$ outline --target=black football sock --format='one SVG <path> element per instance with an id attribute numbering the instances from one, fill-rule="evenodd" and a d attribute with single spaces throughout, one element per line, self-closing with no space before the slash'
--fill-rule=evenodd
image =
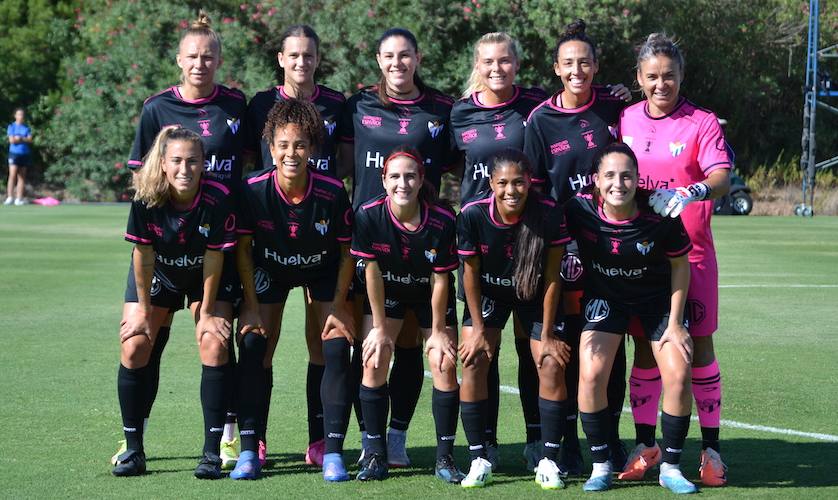
<path id="1" fill-rule="evenodd" d="M 497 446 L 497 433 L 499 413 L 500 395 L 499 358 L 500 345 L 496 346 L 493 358 L 489 368 L 487 379 L 487 393 L 488 395 L 486 413 L 485 441 L 490 445 Z"/>
<path id="2" fill-rule="evenodd" d="M 452 455 L 454 446 L 459 408 L 459 389 L 451 391 L 440 391 L 434 387 L 432 395 L 432 411 L 435 425 L 437 442 L 436 458 L 438 459 L 446 455 Z"/>
<path id="3" fill-rule="evenodd" d="M 556 462 L 560 448 L 561 440 L 563 435 L 567 417 L 567 406 L 566 401 L 554 401 L 545 399 L 539 397 L 538 402 L 542 426 L 541 431 L 543 442 L 543 449 L 542 453 L 544 457 Z"/>
<path id="4" fill-rule="evenodd" d="M 203 452 L 219 455 L 224 423 L 226 412 L 226 398 L 229 391 L 227 376 L 228 371 L 226 365 L 217 367 L 203 365 L 200 388 L 200 396 L 204 420 L 204 443 Z"/>
<path id="5" fill-rule="evenodd" d="M 239 431 L 241 439 L 241 450 L 257 452 L 258 448 L 259 433 L 261 428 L 266 387 L 265 370 L 263 366 L 264 359 L 267 348 L 267 338 L 253 333 L 249 333 L 244 335 L 240 344 L 239 352 L 240 358 L 237 371 L 238 379 L 237 390 L 239 405 Z"/>
<path id="6" fill-rule="evenodd" d="M 532 443 L 542 439 L 542 431 L 538 397 L 539 381 L 536 367 L 532 355 L 529 339 L 515 338 L 515 345 L 518 358 L 518 378 L 519 396 L 526 427 L 526 443 Z"/>
<path id="7" fill-rule="evenodd" d="M 701 427 L 702 441 L 702 450 L 710 448 L 720 453 L 719 431 L 719 427 Z"/>
<path id="8" fill-rule="evenodd" d="M 689 430 L 690 420 L 690 415 L 682 416 L 678 417 L 662 412 L 661 421 L 662 435 L 662 462 L 670 464 L 679 464 L 684 443 Z"/>
<path id="9" fill-rule="evenodd" d="M 349 419 L 349 412 L 354 397 L 349 393 L 350 365 L 350 344 L 344 337 L 323 341 L 323 349 L 325 364 L 321 387 L 321 399 L 323 406 L 324 425 L 325 453 L 342 453 L 344 441 Z"/>
<path id="10" fill-rule="evenodd" d="M 160 369 L 162 355 L 170 336 L 170 326 L 161 326 L 158 331 L 147 366 L 148 370 L 148 383 L 146 386 L 146 407 L 144 417 L 149 418 L 159 387 Z"/>
<path id="11" fill-rule="evenodd" d="M 566 401 L 567 410 L 562 445 L 567 447 L 565 451 L 580 449 L 578 433 L 578 392 L 579 370 L 579 349 L 581 333 L 584 321 L 580 315 L 570 315 L 565 317 L 565 339 L 571 350 L 570 359 L 565 368 L 565 381 L 568 397 Z"/>
<path id="12" fill-rule="evenodd" d="M 579 412 L 582 423 L 582 427 L 586 435 L 593 463 L 603 463 L 609 460 L 609 448 L 608 441 L 610 430 L 610 422 L 611 414 L 609 409 L 607 408 L 594 413 Z"/>
<path id="13" fill-rule="evenodd" d="M 273 367 L 263 368 L 263 376 L 265 380 L 265 391 L 263 397 L 260 423 L 259 434 L 259 439 L 266 443 L 267 443 L 267 431 L 269 416 L 270 404 L 272 395 L 273 383 Z"/>
<path id="14" fill-rule="evenodd" d="M 388 389 L 387 384 L 374 388 L 367 387 L 361 383 L 359 396 L 363 410 L 364 418 L 367 431 L 367 444 L 369 453 L 376 454 L 386 457 L 386 423 L 389 404 Z"/>
<path id="15" fill-rule="evenodd" d="M 487 454 L 485 443 L 485 436 L 487 405 L 487 400 L 483 400 L 476 402 L 461 402 L 460 405 L 461 418 L 464 432 L 469 445 L 469 453 L 472 460 L 479 457 L 486 458 Z"/>
<path id="16" fill-rule="evenodd" d="M 323 419 L 323 407 L 320 394 L 321 390 L 321 385 L 325 368 L 323 365 L 317 365 L 310 362 L 308 365 L 306 383 L 307 408 L 308 412 L 308 425 L 309 443 L 314 443 L 323 439 L 324 434 Z"/>
<path id="17" fill-rule="evenodd" d="M 359 396 L 360 387 L 363 369 L 362 366 L 362 350 L 360 346 L 357 346 L 352 349 L 350 373 L 348 390 L 354 410 L 359 430 L 362 434 L 366 432 Z"/>
<path id="18" fill-rule="evenodd" d="M 413 348 L 404 348 L 396 346 L 394 350 L 394 361 L 389 381 L 389 385 L 396 389 L 390 397 L 392 411 L 389 426 L 394 429 L 407 431 L 419 400 L 424 379 L 424 369 L 421 346 Z"/>
<path id="19" fill-rule="evenodd" d="M 132 369 L 127 368 L 120 364 L 118 371 L 117 384 L 118 395 L 123 423 L 123 428 L 127 450 L 143 451 L 143 422 L 146 406 L 146 401 L 148 378 L 148 371 L 147 367 Z"/>
<path id="20" fill-rule="evenodd" d="M 607 395 L 608 407 L 611 413 L 611 419 L 609 433 L 609 443 L 615 444 L 620 440 L 619 429 L 620 419 L 625 398 L 626 390 L 626 364 L 625 339 L 623 339 L 620 344 L 615 357 L 607 387 Z"/>

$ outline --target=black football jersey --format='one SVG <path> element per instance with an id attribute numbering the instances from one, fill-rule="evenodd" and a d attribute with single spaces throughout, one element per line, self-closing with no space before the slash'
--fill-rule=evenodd
<path id="1" fill-rule="evenodd" d="M 339 180 L 309 171 L 307 192 L 303 200 L 296 204 L 291 204 L 277 184 L 275 167 L 250 174 L 243 180 L 239 204 L 240 222 L 238 232 L 253 236 L 253 259 L 256 272 L 268 272 L 272 280 L 280 280 L 290 287 L 303 285 L 330 272 L 336 272 L 341 253 L 340 244 L 350 244 L 353 215 L 343 183 Z"/>
<path id="2" fill-rule="evenodd" d="M 489 169 L 491 158 L 502 150 L 510 148 L 523 150 L 526 121 L 532 110 L 546 99 L 546 94 L 539 88 L 525 88 L 515 87 L 513 97 L 506 102 L 491 106 L 482 104 L 477 93 L 460 100 L 454 104 L 451 114 L 451 127 L 454 140 L 458 148 L 465 155 L 465 166 L 460 193 L 461 205 L 482 195 L 489 187 Z"/>
<path id="3" fill-rule="evenodd" d="M 610 96 L 608 87 L 594 86 L 591 99 L 588 103 L 578 108 L 566 109 L 557 105 L 559 93 L 552 96 L 533 110 L 528 119 L 525 135 L 524 151 L 532 163 L 534 171 L 534 181 L 544 185 L 543 191 L 563 204 L 583 188 L 591 183 L 592 161 L 599 149 L 615 141 L 619 116 L 627 104 L 616 96 Z"/>
<path id="4" fill-rule="evenodd" d="M 457 268 L 455 215 L 451 209 L 438 205 L 422 204 L 421 223 L 413 232 L 404 227 L 391 212 L 388 196 L 381 195 L 358 208 L 356 214 L 351 253 L 357 258 L 376 261 L 381 271 L 385 288 L 385 296 L 399 301 L 429 303 L 431 296 L 432 273 L 445 273 Z"/>
<path id="5" fill-rule="evenodd" d="M 198 133 L 202 139 L 206 150 L 205 167 L 205 176 L 224 184 L 228 189 L 237 190 L 241 179 L 243 163 L 243 155 L 249 140 L 246 117 L 246 102 L 244 94 L 237 89 L 232 89 L 217 84 L 212 94 L 205 98 L 194 100 L 188 100 L 181 95 L 177 86 L 171 87 L 147 99 L 143 106 L 128 164 L 131 169 L 141 168 L 143 159 L 151 148 L 156 137 L 163 128 L 171 126 L 180 126 Z"/>
<path id="6" fill-rule="evenodd" d="M 192 206 L 187 211 L 177 211 L 169 204 L 159 207 L 149 208 L 144 202 L 134 201 L 131 207 L 125 237 L 127 241 L 142 245 L 151 245 L 156 255 L 155 273 L 169 289 L 186 289 L 203 282 L 203 259 L 206 250 L 229 251 L 236 247 L 236 216 L 232 209 L 229 189 L 215 181 L 203 180 L 199 191 Z"/>
<path id="7" fill-rule="evenodd" d="M 462 261 L 478 255 L 480 259 L 480 278 L 482 294 L 492 299 L 509 304 L 520 302 L 516 297 L 513 277 L 516 259 L 527 257 L 516 254 L 515 241 L 520 222 L 512 225 L 504 224 L 495 214 L 494 193 L 489 193 L 486 197 L 470 202 L 463 207 L 457 221 L 458 253 Z M 570 241 L 561 207 L 552 199 L 532 194 L 526 203 L 538 203 L 542 205 L 546 232 L 546 248 L 565 245 Z"/>
<path id="8" fill-rule="evenodd" d="M 321 85 L 317 85 L 314 93 L 309 99 L 316 107 L 324 124 L 323 143 L 319 149 L 310 159 L 310 164 L 320 173 L 336 178 L 336 152 L 337 140 L 340 135 L 338 125 L 346 100 L 343 94 Z M 290 99 L 282 86 L 275 87 L 255 94 L 249 103 L 247 113 L 252 144 L 260 144 L 260 161 L 264 168 L 274 167 L 274 163 L 267 143 L 262 139 L 262 135 L 268 114 L 276 103 Z"/>
<path id="9" fill-rule="evenodd" d="M 639 213 L 634 219 L 620 221 L 610 220 L 589 192 L 579 193 L 565 205 L 568 228 L 578 245 L 579 254 L 586 273 L 585 296 L 602 298 L 632 307 L 640 313 L 648 309 L 668 310 L 671 294 L 671 271 L 669 258 L 685 255 L 691 250 L 692 245 L 680 218 L 661 217 L 648 208 L 648 192 L 638 191 L 636 196 Z"/>
<path id="10" fill-rule="evenodd" d="M 397 146 L 408 145 L 418 150 L 424 160 L 425 178 L 438 190 L 440 186 L 442 173 L 454 167 L 459 157 L 449 131 L 451 109 L 453 102 L 451 98 L 432 91 L 425 91 L 413 100 L 399 100 L 391 98 L 391 107 L 385 107 L 379 100 L 377 89 L 373 87 L 357 93 L 348 100 L 341 122 L 341 141 L 354 143 L 354 162 L 353 207 L 357 209 L 362 204 L 384 192 L 381 177 L 384 161 L 390 152 Z"/>

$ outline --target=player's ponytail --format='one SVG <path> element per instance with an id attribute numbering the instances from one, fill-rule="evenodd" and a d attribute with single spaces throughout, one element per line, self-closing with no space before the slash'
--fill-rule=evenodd
<path id="1" fill-rule="evenodd" d="M 201 153 L 200 161 L 203 166 L 205 155 L 204 145 L 198 134 L 190 130 L 176 126 L 165 128 L 159 132 L 151 148 L 143 159 L 143 167 L 134 175 L 134 187 L 135 191 L 134 200 L 145 202 L 148 207 L 158 207 L 163 205 L 169 200 L 170 194 L 169 185 L 163 167 L 166 151 L 169 144 L 175 141 L 183 141 L 198 145 Z"/>
<path id="2" fill-rule="evenodd" d="M 472 70 L 465 89 L 462 95 L 463 98 L 467 98 L 476 92 L 484 91 L 486 87 L 482 77 L 479 73 L 477 65 L 479 61 L 479 53 L 480 47 L 486 44 L 506 44 L 510 53 L 514 56 L 516 63 L 519 61 L 519 52 L 517 42 L 508 34 L 504 32 L 492 32 L 483 35 L 475 44 L 473 50 L 473 61 Z"/>
<path id="3" fill-rule="evenodd" d="M 597 59 L 597 44 L 586 34 L 586 23 L 581 19 L 577 19 L 568 25 L 562 34 L 560 34 L 554 49 L 553 56 L 553 61 L 558 63 L 559 49 L 565 43 L 571 41 L 582 41 L 590 46 L 593 59 L 595 63 Z"/>
<path id="4" fill-rule="evenodd" d="M 515 260 L 513 274 L 513 279 L 517 298 L 522 301 L 529 301 L 534 299 L 540 285 L 544 267 L 545 231 L 544 206 L 541 202 L 542 197 L 536 190 L 531 187 L 528 193 L 523 213 L 518 226 L 514 244 L 514 250 Z M 521 173 L 528 177 L 532 178 L 532 168 L 529 160 L 524 153 L 516 149 L 506 149 L 495 155 L 490 166 L 490 176 L 496 169 L 511 165 L 517 166 Z"/>
<path id="5" fill-rule="evenodd" d="M 637 63 L 636 69 L 639 69 L 642 62 L 659 55 L 665 55 L 677 63 L 682 77 L 683 77 L 685 68 L 685 61 L 677 40 L 673 37 L 668 36 L 666 33 L 651 33 L 646 39 L 644 43 L 638 48 Z"/>
<path id="6" fill-rule="evenodd" d="M 417 55 L 419 52 L 419 48 L 417 38 L 409 30 L 402 28 L 391 28 L 384 32 L 378 40 L 375 53 L 379 54 L 382 44 L 391 37 L 401 37 L 406 39 L 412 47 Z M 379 79 L 378 86 L 378 95 L 380 103 L 386 108 L 391 108 L 392 104 L 387 92 L 386 78 L 382 71 Z M 418 69 L 414 73 L 413 80 L 414 84 L 420 92 L 426 91 L 427 87 L 419 76 Z"/>
<path id="7" fill-rule="evenodd" d="M 211 21 L 206 12 L 202 9 L 198 13 L 197 17 L 182 34 L 179 42 L 182 43 L 185 38 L 189 36 L 204 36 L 209 38 L 217 55 L 221 56 L 221 41 L 219 35 L 211 28 Z"/>

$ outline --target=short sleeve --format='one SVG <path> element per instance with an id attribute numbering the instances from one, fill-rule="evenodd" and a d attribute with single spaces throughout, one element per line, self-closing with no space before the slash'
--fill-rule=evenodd
<path id="1" fill-rule="evenodd" d="M 358 259 L 362 259 L 375 260 L 375 255 L 373 251 L 369 232 L 370 228 L 369 213 L 361 207 L 356 213 L 354 223 L 352 230 L 351 254 Z"/>
<path id="2" fill-rule="evenodd" d="M 161 128 L 154 117 L 152 111 L 145 105 L 142 110 L 139 123 L 137 127 L 134 140 L 128 162 L 128 168 L 134 170 L 141 168 L 143 164 L 143 159 L 147 153 L 151 148 L 154 141 Z"/>
<path id="3" fill-rule="evenodd" d="M 358 100 L 356 95 L 347 102 L 343 108 L 339 118 L 339 133 L 338 138 L 339 142 L 354 143 L 354 116 L 357 106 Z"/>
<path id="4" fill-rule="evenodd" d="M 670 219 L 669 230 L 666 235 L 664 245 L 664 249 L 667 256 L 671 258 L 683 256 L 689 252 L 692 248 L 692 244 L 680 216 L 674 219 Z"/>
<path id="5" fill-rule="evenodd" d="M 7 136 L 12 137 L 10 136 L 15 135 L 13 132 L 13 124 L 9 124 L 7 127 Z"/>
<path id="6" fill-rule="evenodd" d="M 731 164 L 731 160 L 729 156 L 723 132 L 714 113 L 709 113 L 701 125 L 698 137 L 698 145 L 697 160 L 700 167 L 705 176 L 708 176 L 711 172 L 721 168 L 730 168 Z"/>
<path id="7" fill-rule="evenodd" d="M 207 249 L 221 251 L 232 251 L 235 247 L 237 243 L 237 234 L 236 227 L 237 215 L 235 210 L 232 210 L 232 203 L 229 196 L 222 199 L 220 203 L 212 208 L 213 212 L 209 223 L 210 225 L 207 240 Z"/>
<path id="8" fill-rule="evenodd" d="M 473 207 L 471 210 L 462 211 L 457 218 L 457 252 L 461 260 L 465 260 L 478 254 L 479 247 L 478 236 L 474 222 L 474 216 L 478 215 L 478 209 Z"/>
<path id="9" fill-rule="evenodd" d="M 131 206 L 126 231 L 124 236 L 125 240 L 135 244 L 146 245 L 152 245 L 154 236 L 152 232 L 156 226 L 151 222 L 149 210 L 141 201 L 134 201 Z"/>
<path id="10" fill-rule="evenodd" d="M 547 225 L 548 229 L 547 236 L 548 234 L 547 243 L 549 247 L 566 245 L 571 239 L 568 231 L 567 224 L 565 218 L 564 212 L 558 204 L 548 211 Z"/>
<path id="11" fill-rule="evenodd" d="M 580 208 L 579 206 L 580 202 L 578 197 L 574 196 L 565 203 L 564 207 L 565 222 L 568 234 L 573 238 L 578 238 L 579 236 L 578 232 L 580 227 L 579 220 Z"/>
<path id="12" fill-rule="evenodd" d="M 524 135 L 524 147 L 523 151 L 529 160 L 533 170 L 533 183 L 541 187 L 543 193 L 549 193 L 551 189 L 547 169 L 547 159 L 545 153 L 545 149 L 541 135 L 540 128 L 536 123 L 531 115 L 525 128 Z"/>
<path id="13" fill-rule="evenodd" d="M 342 187 L 338 193 L 336 201 L 337 202 L 336 211 L 338 215 L 339 223 L 337 227 L 336 238 L 339 243 L 344 244 L 349 244 L 353 239 L 354 214 L 347 193 Z"/>

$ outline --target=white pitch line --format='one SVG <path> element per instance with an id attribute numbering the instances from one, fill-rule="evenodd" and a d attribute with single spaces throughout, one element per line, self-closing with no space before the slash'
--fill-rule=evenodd
<path id="1" fill-rule="evenodd" d="M 834 442 L 838 442 L 838 435 L 806 432 L 789 429 L 745 423 L 731 420 L 721 419 L 721 426 L 740 429 L 751 430 L 768 433 L 808 438 L 823 441 Z M 512 386 L 500 385 L 500 391 L 508 394 L 519 395 L 520 392 L 518 388 Z M 426 378 L 432 378 L 431 372 L 426 370 L 424 373 Z M 623 407 L 623 413 L 631 413 L 630 407 Z M 698 416 L 692 416 L 691 421 L 698 421 Z"/>
<path id="2" fill-rule="evenodd" d="M 731 285 L 719 285 L 719 288 L 838 288 L 838 284 L 733 284 Z"/>

